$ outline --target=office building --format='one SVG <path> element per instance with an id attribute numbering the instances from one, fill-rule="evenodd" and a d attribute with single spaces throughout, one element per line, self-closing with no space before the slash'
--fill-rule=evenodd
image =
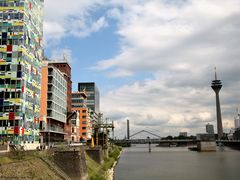
<path id="1" fill-rule="evenodd" d="M 87 95 L 87 99 L 86 104 L 88 108 L 92 111 L 97 113 L 98 115 L 100 111 L 99 108 L 100 110 L 100 102 L 99 91 L 95 83 L 93 82 L 81 82 L 79 83 L 78 84 L 78 91 L 86 91 Z"/>
<path id="2" fill-rule="evenodd" d="M 87 93 L 84 91 L 80 91 L 82 92 L 73 92 L 72 95 L 72 111 L 74 112 L 78 112 L 79 120 L 79 141 L 81 141 L 91 139 L 92 133 L 92 125 L 90 113 L 89 114 L 90 109 L 88 109 L 86 105 L 87 99 Z M 74 125 L 76 124 L 72 119 L 72 124 Z"/>
<path id="3" fill-rule="evenodd" d="M 65 125 L 64 130 L 66 134 L 65 135 L 65 140 L 69 142 L 70 141 L 71 141 L 72 128 L 71 119 L 72 114 L 71 107 L 71 98 L 72 88 L 71 71 L 71 67 L 69 63 L 68 63 L 66 59 L 65 59 L 61 61 L 50 61 L 49 64 L 58 69 L 64 74 L 64 77 L 67 83 L 67 97 L 66 95 L 67 102 L 66 107 L 67 105 L 67 121 Z"/>
<path id="4" fill-rule="evenodd" d="M 214 126 L 213 125 L 208 123 L 206 126 L 206 133 L 210 134 L 214 134 Z"/>
<path id="5" fill-rule="evenodd" d="M 37 144 L 39 140 L 39 123 L 40 107 L 41 75 L 41 65 L 43 57 L 42 39 L 43 35 L 42 21 L 43 15 L 43 0 L 1 0 L 0 3 L 0 137 L 8 142 L 16 144 L 26 143 Z"/>
<path id="6" fill-rule="evenodd" d="M 179 136 L 186 137 L 187 137 L 187 132 L 181 132 L 180 131 Z"/>
<path id="7" fill-rule="evenodd" d="M 51 61 L 50 60 L 49 65 L 53 66 L 57 68 L 62 72 L 67 83 L 67 112 L 71 112 L 71 98 L 72 88 L 71 71 L 71 67 L 69 63 L 68 64 L 67 60 L 62 60 L 64 61 Z"/>
<path id="8" fill-rule="evenodd" d="M 41 102 L 41 120 L 40 124 L 41 142 L 47 145 L 54 142 L 64 141 L 64 126 L 66 122 L 67 104 L 67 83 L 62 72 L 58 69 L 51 65 L 50 66 L 46 60 L 42 67 L 42 79 Z"/>

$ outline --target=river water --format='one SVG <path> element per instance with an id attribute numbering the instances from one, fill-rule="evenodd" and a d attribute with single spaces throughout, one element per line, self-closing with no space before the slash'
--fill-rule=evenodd
<path id="1" fill-rule="evenodd" d="M 148 145 L 136 145 L 130 148 L 124 148 L 118 163 L 115 169 L 115 180 L 240 180 L 240 151 L 236 151 L 225 147 L 223 151 L 211 152 L 200 152 L 190 151 L 186 148 L 173 147 L 167 148 L 157 147 L 153 147 L 156 145 L 152 145 L 152 152 L 150 154 L 148 151 Z"/>

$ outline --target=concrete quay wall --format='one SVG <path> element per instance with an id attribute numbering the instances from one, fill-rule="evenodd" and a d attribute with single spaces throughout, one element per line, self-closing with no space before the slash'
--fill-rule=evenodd
<path id="1" fill-rule="evenodd" d="M 84 151 L 55 151 L 54 154 L 53 159 L 54 157 L 54 163 L 64 172 L 73 180 L 87 180 L 88 178 L 87 167 L 86 162 L 85 155 Z"/>
<path id="2" fill-rule="evenodd" d="M 103 164 L 104 160 L 104 153 L 102 149 L 103 148 L 90 148 L 86 150 L 87 155 L 96 162 L 100 164 Z"/>
<path id="3" fill-rule="evenodd" d="M 216 142 L 199 142 L 198 141 L 197 146 L 198 151 L 203 152 L 207 152 L 216 151 Z"/>

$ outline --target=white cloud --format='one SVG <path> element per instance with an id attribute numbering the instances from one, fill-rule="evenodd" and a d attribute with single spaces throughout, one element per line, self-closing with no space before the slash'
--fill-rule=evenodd
<path id="1" fill-rule="evenodd" d="M 100 71 L 106 71 L 110 77 L 119 77 L 123 78 L 135 75 L 144 72 L 149 72 L 154 76 L 151 80 L 137 81 L 112 90 L 104 95 L 102 99 L 102 109 L 106 114 L 114 119 L 119 120 L 118 124 L 119 136 L 125 135 L 126 118 L 129 118 L 133 129 L 140 130 L 154 127 L 159 130 L 159 134 L 164 135 L 173 134 L 177 135 L 179 131 L 183 130 L 193 134 L 199 132 L 205 132 L 205 125 L 209 122 L 214 124 L 216 132 L 215 101 L 214 92 L 211 90 L 210 83 L 213 78 L 213 68 L 217 65 L 219 76 L 223 81 L 223 87 L 221 94 L 223 121 L 224 128 L 227 133 L 233 124 L 234 109 L 240 104 L 237 98 L 240 94 L 238 90 L 240 88 L 239 69 L 240 68 L 239 61 L 240 56 L 237 48 L 240 44 L 240 32 L 239 28 L 240 22 L 240 2 L 237 0 L 231 0 L 227 1 L 221 0 L 215 0 L 161 1 L 157 0 L 145 1 L 135 1 L 114 1 L 116 7 L 109 11 L 108 15 L 118 21 L 118 28 L 117 32 L 121 39 L 122 45 L 120 53 L 112 58 L 100 61 L 93 68 Z"/>
<path id="2" fill-rule="evenodd" d="M 237 54 L 236 48 L 228 49 L 229 52 L 225 52 L 226 47 L 226 43 L 229 43 L 231 39 L 239 34 L 238 22 L 239 16 L 240 5 L 239 1 L 234 0 L 228 1 L 208 1 L 204 0 L 200 1 L 195 0 L 191 1 L 186 1 L 181 4 L 168 4 L 168 1 L 134 1 L 128 7 L 125 2 L 119 5 L 125 10 L 110 10 L 110 14 L 116 14 L 113 16 L 118 17 L 119 24 L 118 34 L 120 35 L 122 43 L 122 51 L 116 56 L 110 59 L 101 61 L 96 65 L 96 69 L 103 70 L 111 68 L 115 71 L 124 72 L 118 76 L 124 76 L 132 73 L 124 73 L 127 71 L 135 72 L 139 70 L 146 70 L 150 71 L 165 67 L 168 68 L 174 64 L 181 64 L 183 63 L 189 67 L 198 64 L 215 64 L 219 66 L 223 65 L 221 62 L 231 54 Z"/>
<path id="3" fill-rule="evenodd" d="M 91 24 L 90 27 L 86 27 L 86 24 L 80 20 L 81 21 L 76 21 L 73 25 L 71 31 L 70 29 L 70 34 L 71 34 L 77 37 L 86 37 L 90 35 L 90 34 L 98 31 L 103 28 L 108 26 L 108 22 L 106 21 L 105 17 L 100 17 L 100 18 Z"/>
<path id="4" fill-rule="evenodd" d="M 59 44 L 61 39 L 68 36 L 84 37 L 88 36 L 92 33 L 96 32 L 107 26 L 107 22 L 105 17 L 101 17 L 95 20 L 91 18 L 90 12 L 97 8 L 105 2 L 105 0 L 90 0 L 92 1 L 85 0 L 81 1 L 71 0 L 45 0 L 44 24 L 44 28 L 45 44 L 47 46 Z"/>
<path id="5" fill-rule="evenodd" d="M 71 63 L 72 63 L 72 51 L 68 48 L 60 48 L 53 50 L 51 55 L 50 60 L 57 61 L 67 61 Z"/>
<path id="6" fill-rule="evenodd" d="M 44 32 L 46 41 L 45 39 L 45 46 L 49 47 L 49 43 L 54 44 L 58 44 L 61 36 L 62 37 L 63 37 L 65 32 L 65 30 L 61 25 L 56 22 L 51 22 L 45 21 L 43 26 L 45 31 Z M 49 41 L 52 40 L 54 41 Z"/>

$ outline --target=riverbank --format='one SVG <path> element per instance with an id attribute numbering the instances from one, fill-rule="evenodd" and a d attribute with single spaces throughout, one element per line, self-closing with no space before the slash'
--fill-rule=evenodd
<path id="1" fill-rule="evenodd" d="M 45 152 L 16 152 L 14 153 L 2 154 L 0 157 L 0 179 L 50 179 L 54 180 L 61 179 L 61 176 L 50 168 L 49 165 L 42 161 L 41 157 L 45 157 L 47 156 Z"/>
<path id="2" fill-rule="evenodd" d="M 112 180 L 114 175 L 114 168 L 117 163 L 118 158 L 119 159 L 122 148 L 117 146 L 113 146 L 115 147 L 109 152 L 109 156 L 106 158 L 104 158 L 104 162 L 101 165 L 92 159 L 85 153 L 80 155 L 76 148 L 70 152 L 69 148 L 61 148 L 49 151 L 18 151 L 1 154 L 0 159 L 0 179 L 64 179 L 71 179 L 71 177 L 80 177 L 81 174 L 85 172 L 87 176 L 81 179 L 98 180 Z M 70 158 L 68 156 L 72 156 L 76 157 L 77 161 Z M 85 167 L 86 171 L 82 172 Z M 68 174 L 70 171 L 71 169 L 71 174 Z M 64 165 L 61 163 L 64 162 Z"/>
<path id="3" fill-rule="evenodd" d="M 119 154 L 112 167 L 112 168 L 107 171 L 107 180 L 113 180 L 114 178 L 114 176 L 115 168 L 121 155 L 122 151 L 122 148 Z"/>
<path id="4" fill-rule="evenodd" d="M 108 158 L 104 158 L 104 160 L 103 164 L 99 164 L 94 161 L 89 157 L 87 155 L 87 159 L 88 175 L 90 180 L 112 180 L 114 176 L 114 168 L 117 163 L 118 158 L 119 159 L 122 148 L 118 146 L 115 146 L 111 152 L 109 152 L 109 156 Z"/>

